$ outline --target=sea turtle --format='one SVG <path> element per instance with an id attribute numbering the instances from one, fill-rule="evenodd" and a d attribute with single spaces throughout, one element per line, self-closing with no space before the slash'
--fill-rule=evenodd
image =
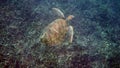
<path id="1" fill-rule="evenodd" d="M 73 18 L 75 17 L 73 15 L 69 15 L 65 20 L 64 14 L 57 8 L 53 8 L 51 9 L 55 12 L 53 13 L 56 13 L 60 18 L 57 19 L 52 22 L 53 23 L 48 24 L 47 28 L 46 26 L 45 29 L 43 31 L 42 35 L 40 37 L 41 42 L 46 44 L 47 45 L 53 46 L 58 45 L 62 43 L 64 43 L 62 42 L 68 40 L 68 43 L 72 43 L 73 37 L 73 32 L 74 34 L 73 29 L 73 27 L 71 25 L 70 26 L 68 22 Z"/>

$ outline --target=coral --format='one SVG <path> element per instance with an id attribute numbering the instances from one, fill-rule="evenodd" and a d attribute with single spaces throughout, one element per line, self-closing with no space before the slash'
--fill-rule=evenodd
<path id="1" fill-rule="evenodd" d="M 120 46 L 120 19 L 120 11 L 120 0 L 5 0 L 1 0 L 0 3 L 0 68 L 71 68 L 75 67 L 94 68 L 119 68 Z M 50 10 L 54 7 L 61 9 L 65 15 L 66 16 L 70 15 L 68 14 L 72 14 L 76 17 L 70 21 L 70 23 L 74 28 L 74 30 L 73 43 L 68 45 L 62 44 L 64 45 L 56 46 L 46 46 L 43 44 L 39 42 L 39 38 L 42 32 L 43 28 L 50 24 L 54 19 L 55 21 L 56 17 Z"/>

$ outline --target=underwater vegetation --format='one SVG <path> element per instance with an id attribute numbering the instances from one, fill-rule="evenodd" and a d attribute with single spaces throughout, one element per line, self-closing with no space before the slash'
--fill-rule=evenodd
<path id="1" fill-rule="evenodd" d="M 120 68 L 120 0 L 0 0 L 0 68 Z M 53 21 L 59 18 L 59 17 L 54 14 L 51 10 L 53 9 L 51 8 L 58 8 L 64 13 L 65 17 L 65 18 L 71 14 L 75 16 L 70 22 L 69 22 L 72 27 L 73 25 L 74 31 L 73 41 L 70 45 L 62 44 L 58 46 L 47 46 L 40 42 L 40 35 L 41 35 L 44 28 Z"/>

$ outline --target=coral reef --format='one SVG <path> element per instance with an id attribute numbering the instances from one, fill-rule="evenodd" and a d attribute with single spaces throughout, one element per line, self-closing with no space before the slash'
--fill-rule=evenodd
<path id="1" fill-rule="evenodd" d="M 0 0 L 0 68 L 120 68 L 120 59 L 119 61 L 120 53 L 120 17 L 120 0 Z M 74 32 L 73 43 L 69 45 L 51 46 L 46 46 L 38 41 L 41 34 L 44 27 L 45 27 L 54 20 L 56 19 L 56 16 L 50 11 L 53 7 L 61 9 L 65 15 L 66 16 L 70 15 L 68 14 L 72 14 L 76 17 L 74 19 L 70 21 L 70 23 L 74 28 Z"/>

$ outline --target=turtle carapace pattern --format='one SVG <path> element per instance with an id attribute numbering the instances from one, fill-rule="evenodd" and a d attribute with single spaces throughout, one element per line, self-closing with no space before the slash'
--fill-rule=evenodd
<path id="1" fill-rule="evenodd" d="M 59 44 L 64 43 L 62 42 L 67 39 L 64 37 L 68 37 L 68 43 L 72 43 L 73 37 L 73 32 L 74 34 L 73 29 L 73 27 L 67 23 L 73 18 L 75 17 L 73 15 L 69 15 L 65 20 L 63 13 L 57 8 L 53 8 L 53 11 L 57 13 L 58 14 L 60 18 L 55 20 L 49 24 L 48 25 L 48 26 L 44 28 L 42 35 L 40 37 L 41 42 L 47 45 L 53 46 L 57 45 L 61 45 Z"/>

